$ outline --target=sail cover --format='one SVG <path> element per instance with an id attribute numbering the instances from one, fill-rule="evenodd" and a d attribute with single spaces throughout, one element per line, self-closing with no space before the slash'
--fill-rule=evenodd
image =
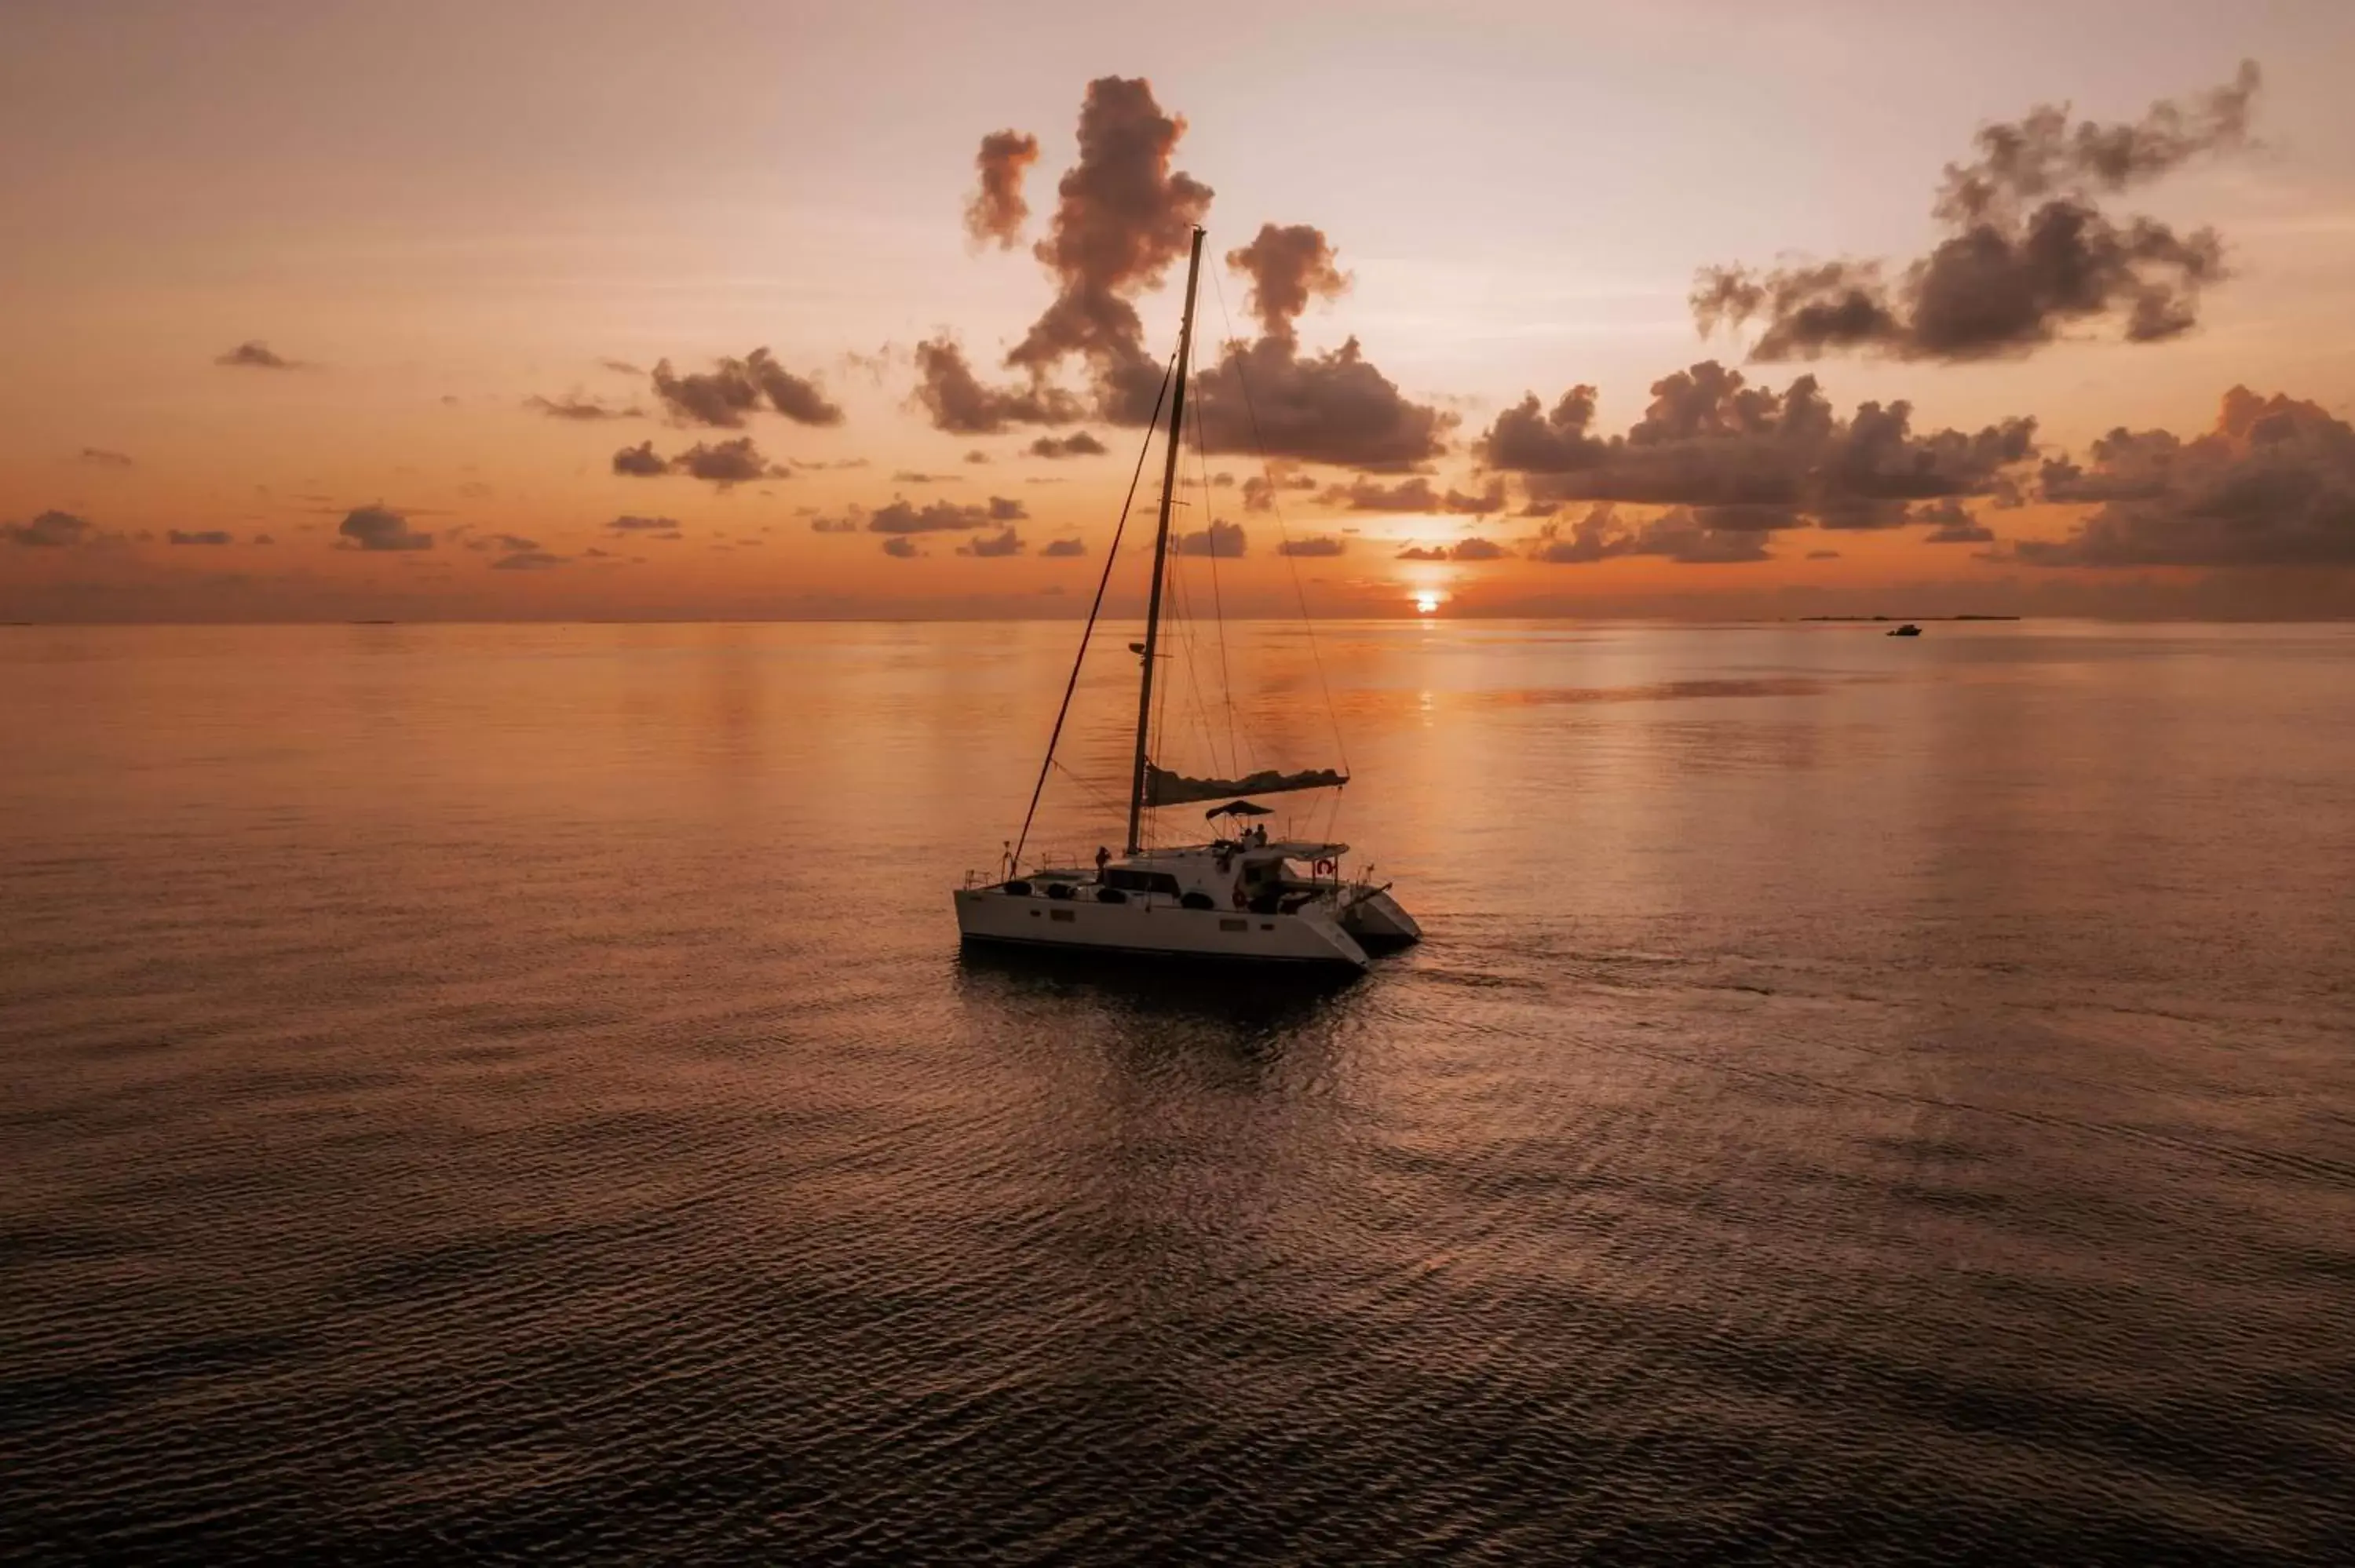
<path id="1" fill-rule="evenodd" d="M 1149 807 L 1160 807 L 1247 795 L 1284 792 L 1347 785 L 1348 776 L 1330 768 L 1285 773 L 1268 768 L 1237 779 L 1190 778 L 1147 763 L 1144 803 Z"/>

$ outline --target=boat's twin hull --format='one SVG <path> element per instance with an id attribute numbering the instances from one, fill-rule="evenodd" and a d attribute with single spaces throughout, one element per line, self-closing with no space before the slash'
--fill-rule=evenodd
<path id="1" fill-rule="evenodd" d="M 1390 895 L 1386 888 L 1365 888 L 1345 905 L 1340 916 L 1341 926 L 1364 947 L 1380 950 L 1412 945 L 1423 937 L 1420 926 Z"/>
<path id="2" fill-rule="evenodd" d="M 1012 895 L 1000 886 L 958 890 L 954 896 L 961 935 L 965 941 L 1017 944 L 1060 948 L 1209 959 L 1341 965 L 1362 969 L 1369 962 L 1365 948 L 1322 909 L 1313 906 L 1287 915 L 1185 908 L 1167 901 L 1142 900 L 1107 905 L 1083 896 L 1060 900 L 1039 895 Z"/>

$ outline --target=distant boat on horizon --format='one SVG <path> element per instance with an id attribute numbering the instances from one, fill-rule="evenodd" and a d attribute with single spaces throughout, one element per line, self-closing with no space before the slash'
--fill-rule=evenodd
<path id="1" fill-rule="evenodd" d="M 1421 928 L 1382 885 L 1345 876 L 1346 842 L 1270 838 L 1261 819 L 1274 813 L 1248 796 L 1344 787 L 1349 777 L 1337 769 L 1261 770 L 1238 778 L 1190 778 L 1150 760 L 1156 663 L 1158 659 L 1174 492 L 1178 489 L 1195 307 L 1204 229 L 1193 231 L 1179 339 L 1168 386 L 1169 420 L 1145 640 L 1130 646 L 1140 661 L 1137 716 L 1124 853 L 1099 849 L 1092 870 L 1076 866 L 1021 867 L 1021 858 L 1103 597 L 1101 582 L 1022 828 L 994 875 L 972 872 L 953 895 L 962 940 L 1105 954 L 1366 969 L 1370 950 L 1419 940 Z M 1146 812 L 1152 809 L 1220 800 L 1204 814 L 1216 834 L 1207 842 L 1146 846 Z M 1105 582 L 1118 555 L 1117 539 L 1105 562 Z M 1158 408 L 1146 431 L 1147 448 L 1158 430 Z"/>
<path id="2" fill-rule="evenodd" d="M 1890 637 L 1918 637 L 1923 635 L 1921 628 L 1917 625 L 1910 622 L 1898 626 L 1884 634 Z"/>

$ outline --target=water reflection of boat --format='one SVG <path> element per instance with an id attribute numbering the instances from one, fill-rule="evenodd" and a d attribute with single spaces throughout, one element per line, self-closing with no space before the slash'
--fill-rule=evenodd
<path id="1" fill-rule="evenodd" d="M 1130 647 L 1140 658 L 1139 697 L 1124 854 L 1099 850 L 1092 870 L 1073 866 L 1022 867 L 1030 818 L 994 876 L 971 873 L 954 895 L 961 936 L 965 942 L 1018 944 L 1072 951 L 1365 968 L 1369 949 L 1412 943 L 1422 932 L 1384 885 L 1343 870 L 1349 844 L 1323 839 L 1271 839 L 1260 819 L 1273 813 L 1250 796 L 1340 788 L 1349 780 L 1339 769 L 1259 770 L 1231 778 L 1191 778 L 1151 761 L 1154 683 L 1160 644 L 1173 500 L 1178 485 L 1188 368 L 1203 231 L 1194 231 L 1178 350 L 1165 395 L 1169 415 L 1145 641 Z M 1218 800 L 1204 815 L 1215 834 L 1208 842 L 1146 846 L 1147 810 Z M 1030 804 L 1034 814 L 1080 673 L 1076 662 Z M 1102 583 L 1079 652 L 1082 661 L 1104 596 Z M 1118 555 L 1116 536 L 1106 561 L 1105 581 Z M 1160 429 L 1157 407 L 1147 443 Z"/>
<path id="2" fill-rule="evenodd" d="M 1905 623 L 1887 632 L 1886 636 L 1896 637 L 1917 637 L 1922 635 L 1921 627 L 1912 623 Z"/>

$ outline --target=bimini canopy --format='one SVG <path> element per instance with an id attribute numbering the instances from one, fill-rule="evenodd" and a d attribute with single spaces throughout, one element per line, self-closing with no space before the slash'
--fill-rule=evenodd
<path id="1" fill-rule="evenodd" d="M 1205 820 L 1214 821 L 1221 817 L 1256 817 L 1274 814 L 1273 810 L 1247 800 L 1238 800 L 1222 806 L 1214 808 L 1205 813 Z"/>
<path id="2" fill-rule="evenodd" d="M 1270 768 L 1236 779 L 1189 778 L 1147 763 L 1144 803 L 1149 807 L 1161 807 L 1238 796 L 1294 791 L 1346 785 L 1348 776 L 1333 769 L 1315 769 L 1285 774 Z"/>

